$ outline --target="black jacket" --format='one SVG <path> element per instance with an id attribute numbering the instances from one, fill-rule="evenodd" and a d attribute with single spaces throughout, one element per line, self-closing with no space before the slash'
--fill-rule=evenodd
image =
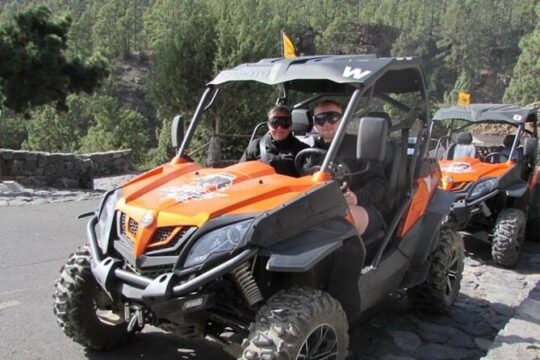
<path id="1" fill-rule="evenodd" d="M 383 162 L 370 161 L 369 164 L 369 171 L 351 177 L 349 188 L 356 194 L 358 201 L 358 205 L 365 207 L 371 205 L 373 206 L 383 214 L 387 212 L 386 206 L 384 202 L 384 198 L 388 187 L 388 181 L 384 172 Z M 356 136 L 346 134 L 338 151 L 336 158 L 336 162 L 343 162 L 352 172 L 356 172 L 366 168 L 369 163 L 357 161 L 356 156 Z M 315 142 L 314 147 L 328 150 L 330 143 L 326 143 L 319 137 Z"/>
<path id="2" fill-rule="evenodd" d="M 269 164 L 275 169 L 277 173 L 285 175 L 298 177 L 299 175 L 294 165 L 294 159 L 297 153 L 303 149 L 310 147 L 296 138 L 291 133 L 287 138 L 281 141 L 276 141 L 268 134 L 261 138 L 253 140 L 248 146 L 240 161 L 260 160 L 261 161 Z M 264 141 L 266 152 L 265 159 L 261 158 L 260 141 Z"/>

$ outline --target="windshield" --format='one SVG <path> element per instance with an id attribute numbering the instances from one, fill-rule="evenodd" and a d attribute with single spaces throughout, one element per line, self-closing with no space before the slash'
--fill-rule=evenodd
<path id="1" fill-rule="evenodd" d="M 347 118 L 343 118 L 343 125 L 338 132 L 343 136 L 357 136 L 359 120 L 364 116 L 383 117 L 388 119 L 391 127 L 405 118 L 412 109 L 420 109 L 417 117 L 424 117 L 421 122 L 411 121 L 412 126 L 411 133 L 415 135 L 419 128 L 425 127 L 426 112 L 425 99 L 420 91 L 403 94 L 377 93 L 373 91 L 374 87 L 363 89 L 359 86 L 352 86 L 344 91 L 342 87 L 339 92 L 311 92 L 287 90 L 283 85 L 271 86 L 255 82 L 238 82 L 222 85 L 218 88 L 212 86 L 208 87 L 192 120 L 182 146 L 183 154 L 208 167 L 222 167 L 237 163 L 251 140 L 264 136 L 268 130 L 266 122 L 268 111 L 278 103 L 287 104 L 293 111 L 303 109 L 312 114 L 315 106 L 323 101 L 333 100 L 341 104 L 343 113 L 348 110 Z M 295 131 L 294 136 L 311 146 L 319 135 L 312 125 L 301 131 Z M 397 139 L 397 132 L 389 135 Z M 331 157 L 335 156 L 336 152 L 327 154 Z"/>

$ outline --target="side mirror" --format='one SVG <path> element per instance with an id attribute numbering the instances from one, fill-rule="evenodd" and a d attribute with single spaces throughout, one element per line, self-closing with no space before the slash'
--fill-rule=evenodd
<path id="1" fill-rule="evenodd" d="M 537 155 L 538 143 L 538 139 L 534 138 L 525 138 L 524 140 L 523 153 L 524 157 L 529 158 L 535 159 Z"/>
<path id="2" fill-rule="evenodd" d="M 171 127 L 171 140 L 172 146 L 176 149 L 178 149 L 181 145 L 181 143 L 184 137 L 184 126 L 183 115 L 178 115 L 173 118 L 173 119 Z"/>
<path id="3" fill-rule="evenodd" d="M 373 161 L 382 161 L 385 159 L 388 131 L 388 120 L 381 117 L 364 117 L 360 119 L 358 128 L 357 145 L 356 156 L 358 160 Z"/>

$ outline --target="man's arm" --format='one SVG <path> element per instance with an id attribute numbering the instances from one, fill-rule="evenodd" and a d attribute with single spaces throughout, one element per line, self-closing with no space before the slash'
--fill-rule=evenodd
<path id="1" fill-rule="evenodd" d="M 365 174 L 361 175 L 362 179 L 361 184 L 352 187 L 352 190 L 355 194 L 358 201 L 358 205 L 363 206 L 381 203 L 383 200 L 388 188 L 388 182 L 384 172 L 382 163 L 378 162 L 370 162 L 370 170 Z"/>
<path id="2" fill-rule="evenodd" d="M 240 160 L 240 162 L 255 160 L 259 159 L 259 145 L 260 139 L 255 139 L 251 142 L 250 142 L 246 150 L 242 156 Z"/>

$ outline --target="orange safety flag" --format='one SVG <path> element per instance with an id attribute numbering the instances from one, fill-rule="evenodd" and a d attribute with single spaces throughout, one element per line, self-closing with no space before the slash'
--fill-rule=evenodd
<path id="1" fill-rule="evenodd" d="M 466 106 L 470 104 L 471 102 L 471 94 L 467 92 L 461 91 L 458 94 L 458 105 Z"/>
<path id="2" fill-rule="evenodd" d="M 291 40 L 286 34 L 285 32 L 282 32 L 283 52 L 283 57 L 286 59 L 295 58 L 296 56 L 296 52 L 293 44 Z"/>

